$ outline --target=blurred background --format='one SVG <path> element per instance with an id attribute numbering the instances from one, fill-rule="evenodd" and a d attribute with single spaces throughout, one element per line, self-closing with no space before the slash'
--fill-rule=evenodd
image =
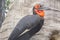
<path id="1" fill-rule="evenodd" d="M 34 5 L 38 3 L 44 6 L 42 7 L 45 8 L 43 7 L 49 8 L 52 10 L 48 10 L 42 9 L 45 11 L 45 18 L 44 16 L 45 20 L 44 24 L 41 30 L 29 39 L 32 40 L 60 40 L 60 0 L 0 0 L 0 40 L 8 40 L 9 36 L 17 24 L 21 18 L 27 15 L 32 15 L 33 13 L 33 11 L 32 10 Z"/>

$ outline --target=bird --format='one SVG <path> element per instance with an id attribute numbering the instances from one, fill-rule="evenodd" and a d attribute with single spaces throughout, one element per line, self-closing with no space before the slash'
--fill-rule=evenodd
<path id="1" fill-rule="evenodd" d="M 22 33 L 27 29 L 31 29 L 29 30 L 34 29 L 34 31 L 32 31 L 31 30 L 30 35 L 33 33 L 34 35 L 34 32 L 40 30 L 44 24 L 44 11 L 42 10 L 38 11 L 39 7 L 40 9 L 40 4 L 36 4 L 34 7 L 36 8 L 32 11 L 35 11 L 35 14 L 31 15 L 27 15 L 22 18 L 18 23 L 10 35 L 8 39 L 9 40 L 17 40 L 17 39 L 20 35 Z M 34 28 L 35 26 L 35 30 Z M 27 36 L 26 35 L 26 37 L 27 37 Z"/>

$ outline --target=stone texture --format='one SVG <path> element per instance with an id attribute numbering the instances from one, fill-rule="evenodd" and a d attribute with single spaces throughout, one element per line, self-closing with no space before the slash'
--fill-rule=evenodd
<path id="1" fill-rule="evenodd" d="M 12 8 L 8 13 L 6 19 L 5 17 L 5 21 L 4 21 L 2 26 L 0 30 L 0 40 L 7 40 L 12 31 L 18 22 L 21 18 L 27 15 L 31 15 L 33 13 L 32 10 L 33 6 L 37 3 L 40 3 L 46 7 L 53 8 L 51 9 L 56 9 L 60 10 L 60 4 L 59 6 L 60 2 L 59 0 L 17 0 L 19 1 L 15 0 L 15 3 Z M 56 30 L 60 30 L 60 12 L 56 11 L 49 10 L 45 10 L 45 21 L 43 26 L 41 30 L 33 36 L 30 40 L 49 40 L 49 38 L 52 33 L 52 31 Z"/>

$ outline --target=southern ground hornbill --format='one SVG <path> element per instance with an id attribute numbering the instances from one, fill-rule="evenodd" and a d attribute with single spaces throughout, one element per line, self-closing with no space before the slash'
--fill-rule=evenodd
<path id="1" fill-rule="evenodd" d="M 17 40 L 17 39 L 20 35 L 22 33 L 27 29 L 29 28 L 30 30 L 33 29 L 29 34 L 30 35 L 34 34 L 40 30 L 44 23 L 44 11 L 43 10 L 39 10 L 39 8 L 41 8 L 40 4 L 36 4 L 33 9 L 33 15 L 28 15 L 22 18 L 16 26 L 15 28 L 12 32 L 8 40 Z M 35 29 L 34 30 L 34 28 L 35 28 Z M 27 37 L 27 36 L 26 35 L 26 37 Z"/>

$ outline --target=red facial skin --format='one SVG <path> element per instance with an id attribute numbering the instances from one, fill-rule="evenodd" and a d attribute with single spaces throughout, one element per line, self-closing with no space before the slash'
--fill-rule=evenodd
<path id="1" fill-rule="evenodd" d="M 33 7 L 35 7 L 34 11 L 41 17 L 44 17 L 44 13 L 45 15 L 44 10 L 37 10 L 40 8 L 40 4 L 37 4 Z"/>

